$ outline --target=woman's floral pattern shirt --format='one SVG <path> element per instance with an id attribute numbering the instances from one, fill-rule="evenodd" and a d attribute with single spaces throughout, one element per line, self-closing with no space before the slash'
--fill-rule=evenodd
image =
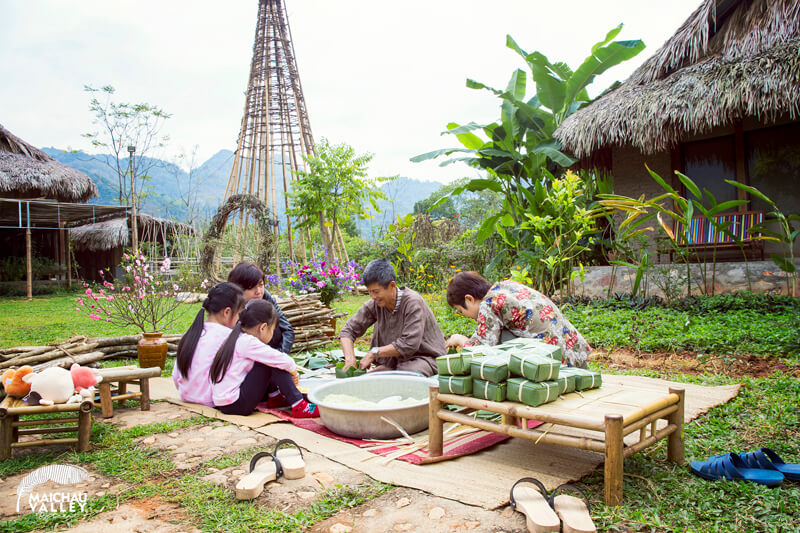
<path id="1" fill-rule="evenodd" d="M 587 359 L 591 348 L 582 336 L 562 314 L 556 305 L 546 296 L 517 282 L 506 280 L 494 284 L 480 303 L 477 330 L 466 344 L 471 345 L 483 344 L 488 345 L 499 344 L 502 330 L 507 328 L 514 336 L 540 339 L 544 342 L 560 346 L 564 355 L 564 361 L 574 365 L 580 365 Z"/>

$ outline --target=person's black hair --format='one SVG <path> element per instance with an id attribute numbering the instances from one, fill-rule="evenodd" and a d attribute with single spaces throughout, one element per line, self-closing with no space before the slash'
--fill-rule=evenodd
<path id="1" fill-rule="evenodd" d="M 378 283 L 385 289 L 391 282 L 395 280 L 395 273 L 392 264 L 387 260 L 383 258 L 379 258 L 371 261 L 365 268 L 362 275 L 362 282 L 367 286 L 374 283 Z"/>
<path id="2" fill-rule="evenodd" d="M 231 271 L 228 276 L 228 281 L 235 283 L 242 287 L 243 290 L 249 290 L 256 286 L 265 279 L 264 273 L 259 267 L 252 263 L 248 262 L 239 262 Z"/>
<path id="3" fill-rule="evenodd" d="M 459 272 L 450 280 L 446 293 L 447 303 L 452 307 L 459 305 L 463 307 L 466 305 L 465 295 L 470 295 L 477 300 L 482 300 L 486 295 L 491 287 L 490 283 L 478 273 L 473 271 Z"/>
<path id="4" fill-rule="evenodd" d="M 239 312 L 245 305 L 245 299 L 241 286 L 230 282 L 223 282 L 212 287 L 190 327 L 182 337 L 178 345 L 176 363 L 181 374 L 186 378 L 190 369 L 196 348 L 203 331 L 204 325 L 205 311 L 212 313 L 218 313 L 229 307 L 235 313 Z"/>
<path id="5" fill-rule="evenodd" d="M 212 363 L 210 370 L 211 383 L 219 383 L 227 372 L 232 360 L 237 340 L 243 329 L 248 329 L 265 323 L 274 327 L 278 320 L 278 313 L 272 303 L 262 299 L 258 299 L 249 301 L 240 314 L 238 322 L 223 345 L 219 349 Z"/>

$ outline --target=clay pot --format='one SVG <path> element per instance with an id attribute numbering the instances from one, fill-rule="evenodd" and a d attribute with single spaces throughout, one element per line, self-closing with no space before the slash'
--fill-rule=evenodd
<path id="1" fill-rule="evenodd" d="M 159 367 L 163 370 L 165 367 L 168 348 L 166 340 L 162 338 L 162 332 L 146 332 L 142 334 L 142 339 L 138 340 L 137 349 L 138 360 L 140 368 Z"/>

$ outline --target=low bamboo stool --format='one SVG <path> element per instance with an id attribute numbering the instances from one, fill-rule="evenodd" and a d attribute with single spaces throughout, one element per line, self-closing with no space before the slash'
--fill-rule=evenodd
<path id="1" fill-rule="evenodd" d="M 143 368 L 133 368 L 119 367 L 98 370 L 98 374 L 102 376 L 102 381 L 97 385 L 100 393 L 100 402 L 94 405 L 100 407 L 103 418 L 113 417 L 113 401 L 119 401 L 123 405 L 126 400 L 140 398 L 140 411 L 149 411 L 150 405 L 149 378 L 161 376 L 161 368 L 157 367 Z M 127 392 L 127 386 L 128 382 L 137 382 L 140 390 L 136 392 Z M 115 389 L 110 388 L 113 383 L 117 384 Z"/>
<path id="2" fill-rule="evenodd" d="M 91 412 L 94 404 L 88 399 L 81 403 L 65 404 L 58 404 L 51 406 L 0 407 L 0 461 L 10 458 L 12 449 L 37 446 L 75 444 L 77 451 L 84 451 L 88 450 L 92 421 Z M 77 438 L 53 439 L 44 438 L 37 440 L 19 442 L 20 436 L 39 434 L 45 435 L 70 432 L 77 432 Z M 48 413 L 77 413 L 77 416 L 67 416 L 59 418 L 20 420 L 20 417 Z M 76 426 L 46 428 L 44 426 L 77 422 Z"/>

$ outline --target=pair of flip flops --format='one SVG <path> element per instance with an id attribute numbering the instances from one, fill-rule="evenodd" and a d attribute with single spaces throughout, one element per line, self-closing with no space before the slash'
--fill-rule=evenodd
<path id="1" fill-rule="evenodd" d="M 709 457 L 708 461 L 694 461 L 690 462 L 690 468 L 693 473 L 705 479 L 712 480 L 722 479 L 747 481 L 771 487 L 779 486 L 786 479 L 792 481 L 800 481 L 800 464 L 789 464 L 784 462 L 777 453 L 768 448 L 761 448 L 755 451 L 736 454 L 732 453 Z"/>
<path id="2" fill-rule="evenodd" d="M 281 477 L 288 479 L 299 479 L 305 477 L 305 463 L 302 451 L 296 443 L 289 439 L 283 439 L 277 443 L 272 453 L 266 452 L 257 453 L 250 461 L 249 474 L 240 479 L 235 488 L 236 498 L 240 500 L 251 500 L 257 498 L 263 491 L 265 484 Z M 282 448 L 287 445 L 295 446 L 293 448 Z M 260 461 L 264 458 L 268 458 L 272 461 Z"/>
<path id="3" fill-rule="evenodd" d="M 582 490 L 572 484 L 564 484 L 556 488 L 549 495 L 543 483 L 534 478 L 522 478 L 513 485 L 510 492 L 510 503 L 512 508 L 526 515 L 526 523 L 529 532 L 538 533 L 560 532 L 569 533 L 596 533 L 596 528 L 591 518 L 589 501 Z M 584 499 L 558 493 L 567 490 L 572 490 L 579 493 Z M 525 486 L 517 487 L 522 483 L 531 483 L 535 488 Z"/>

